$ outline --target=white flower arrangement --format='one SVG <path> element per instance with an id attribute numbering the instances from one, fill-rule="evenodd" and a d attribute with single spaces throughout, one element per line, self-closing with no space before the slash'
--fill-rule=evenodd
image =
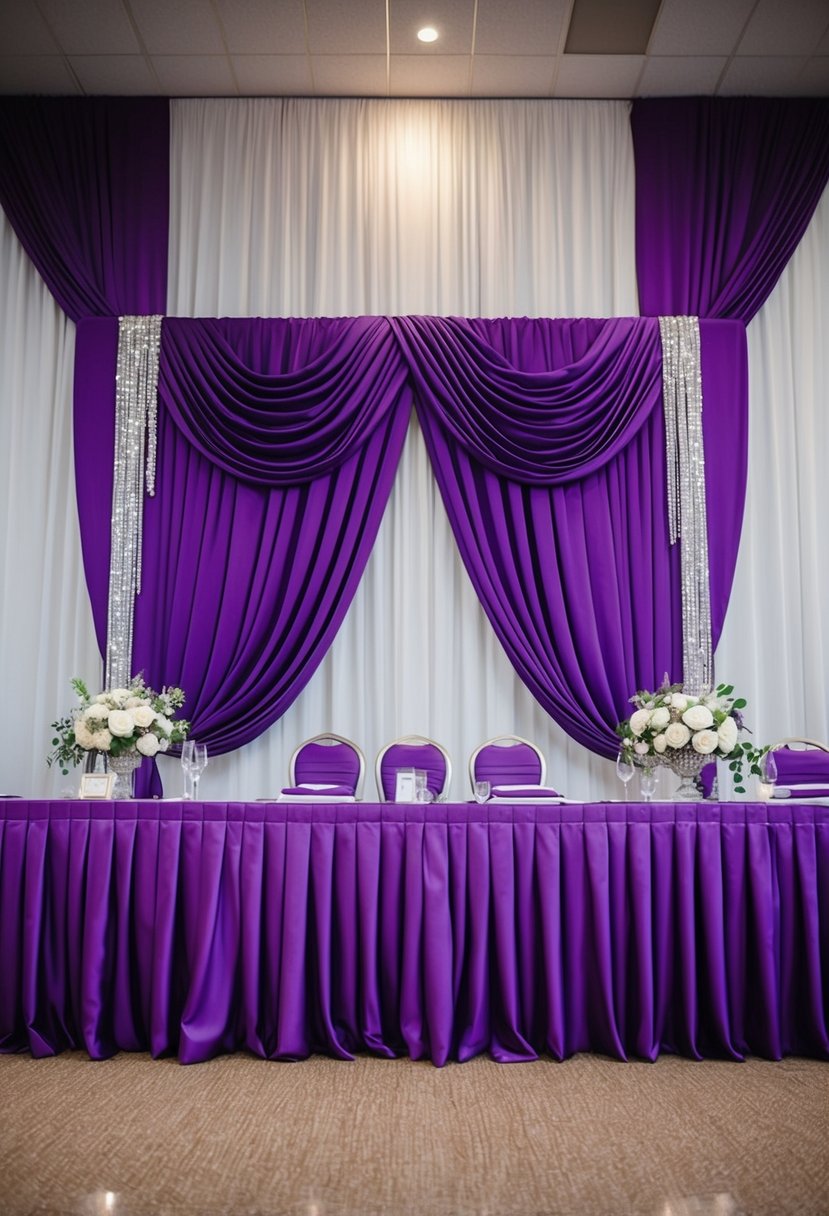
<path id="1" fill-rule="evenodd" d="M 81 763 L 86 752 L 96 750 L 118 757 L 130 752 L 137 752 L 143 756 L 153 756 L 184 740 L 189 729 L 189 723 L 182 719 L 174 720 L 176 711 L 183 705 L 185 697 L 181 688 L 166 687 L 159 693 L 145 685 L 142 676 L 136 676 L 128 687 L 107 690 L 92 697 L 82 679 L 73 679 L 72 684 L 81 704 L 63 718 L 52 723 L 54 749 L 47 758 L 47 765 L 59 764 L 65 776 L 71 766 Z"/>
<path id="2" fill-rule="evenodd" d="M 702 757 L 721 758 L 727 761 L 734 776 L 734 789 L 744 793 L 743 765 L 747 763 L 750 773 L 760 775 L 759 762 L 767 748 L 758 749 L 738 738 L 745 728 L 741 712 L 746 704 L 744 699 L 734 697 L 732 685 L 719 685 L 716 690 L 697 697 L 683 692 L 680 685 L 669 685 L 667 677 L 657 692 L 638 691 L 630 700 L 636 708 L 629 718 L 618 724 L 616 730 L 625 754 L 637 764 L 647 767 L 649 762 L 670 764 L 674 753 L 687 748 Z"/>

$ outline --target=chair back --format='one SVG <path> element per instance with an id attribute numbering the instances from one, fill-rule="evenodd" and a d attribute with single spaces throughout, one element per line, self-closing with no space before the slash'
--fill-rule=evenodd
<path id="1" fill-rule="evenodd" d="M 292 755 L 289 766 L 290 785 L 294 787 L 311 783 L 324 783 L 351 788 L 357 800 L 362 797 L 365 774 L 365 758 L 360 748 L 348 739 L 332 733 L 326 733 L 315 736 L 299 745 Z"/>
<path id="2" fill-rule="evenodd" d="M 786 738 L 772 745 L 777 769 L 777 783 L 780 787 L 789 788 L 795 793 L 798 786 L 807 786 L 829 788 L 829 746 L 812 740 L 792 738 Z"/>
<path id="3" fill-rule="evenodd" d="M 469 775 L 473 791 L 477 781 L 488 781 L 492 787 L 503 785 L 544 785 L 546 778 L 546 763 L 543 754 L 537 746 L 527 740 L 514 735 L 502 735 L 489 740 L 473 751 L 469 763 Z"/>
<path id="4" fill-rule="evenodd" d="M 427 786 L 434 796 L 435 801 L 445 801 L 451 781 L 452 770 L 450 757 L 446 749 L 431 739 L 416 735 L 409 735 L 387 744 L 378 754 L 376 764 L 376 779 L 380 800 L 394 801 L 396 789 L 396 770 L 402 768 L 412 768 L 425 771 L 427 775 Z"/>

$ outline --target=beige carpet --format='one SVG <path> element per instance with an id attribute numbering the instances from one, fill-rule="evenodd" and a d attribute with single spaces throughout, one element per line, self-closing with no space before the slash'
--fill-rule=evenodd
<path id="1" fill-rule="evenodd" d="M 190 1067 L 124 1053 L 109 1062 L 93 1063 L 78 1053 L 37 1061 L 27 1056 L 0 1057 L 0 1211 L 5 1216 L 33 1213 L 199 1216 L 291 1213 L 300 1216 L 449 1216 L 558 1213 L 669 1216 L 829 1214 L 829 1066 L 811 1061 L 700 1063 L 664 1057 L 655 1065 L 619 1063 L 595 1056 L 506 1066 L 482 1059 L 437 1070 L 429 1064 L 362 1058 L 352 1064 L 319 1058 L 296 1064 L 271 1064 L 241 1054 Z"/>

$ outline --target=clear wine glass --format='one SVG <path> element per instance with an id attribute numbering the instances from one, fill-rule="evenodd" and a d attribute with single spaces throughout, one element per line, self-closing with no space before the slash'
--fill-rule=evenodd
<path id="1" fill-rule="evenodd" d="M 482 804 L 488 801 L 491 793 L 491 785 L 489 781 L 475 781 L 473 788 L 474 797 L 477 803 Z"/>
<path id="2" fill-rule="evenodd" d="M 191 773 L 193 788 L 193 799 L 197 798 L 198 792 L 198 784 L 202 773 L 207 766 L 208 760 L 207 745 L 193 742 L 193 753 L 191 763 Z"/>
<path id="3" fill-rule="evenodd" d="M 773 751 L 768 751 L 761 757 L 759 765 L 760 769 L 759 794 L 761 799 L 766 800 L 773 798 L 778 772 L 775 757 Z"/>
<path id="4" fill-rule="evenodd" d="M 658 779 L 658 774 L 655 768 L 649 767 L 647 768 L 642 768 L 640 774 L 640 790 L 643 801 L 648 802 L 652 800 L 657 787 Z"/>
<path id="5" fill-rule="evenodd" d="M 185 740 L 181 746 L 181 766 L 183 771 L 184 781 L 184 800 L 191 800 L 193 796 L 192 787 L 192 765 L 194 745 L 193 740 Z"/>
<path id="6" fill-rule="evenodd" d="M 628 786 L 634 775 L 635 769 L 630 753 L 627 749 L 621 749 L 616 760 L 616 772 L 619 779 L 623 784 L 625 797 L 625 801 L 628 801 Z"/>

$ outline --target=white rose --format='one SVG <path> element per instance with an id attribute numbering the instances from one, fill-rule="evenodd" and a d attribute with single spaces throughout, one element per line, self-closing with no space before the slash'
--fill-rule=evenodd
<path id="1" fill-rule="evenodd" d="M 104 751 L 109 751 L 111 747 L 112 736 L 109 729 L 103 728 L 95 732 L 93 739 L 93 745 L 97 750 Z"/>
<path id="2" fill-rule="evenodd" d="M 650 719 L 650 712 L 645 709 L 638 709 L 631 715 L 630 722 L 630 728 L 633 734 L 638 736 L 642 734 L 647 727 Z"/>
<path id="3" fill-rule="evenodd" d="M 131 696 L 126 700 L 124 708 L 130 709 L 147 703 L 142 698 L 135 696 Z"/>
<path id="4" fill-rule="evenodd" d="M 675 749 L 685 746 L 690 741 L 691 733 L 687 727 L 681 722 L 672 722 L 667 727 L 664 733 L 667 745 Z"/>
<path id="5" fill-rule="evenodd" d="M 107 717 L 109 712 L 105 705 L 98 704 L 92 704 L 84 711 L 84 717 L 89 723 L 104 721 Z"/>
<path id="6" fill-rule="evenodd" d="M 717 731 L 720 750 L 725 754 L 730 753 L 733 749 L 737 742 L 739 732 L 735 721 L 732 717 L 728 717 L 722 722 Z"/>
<path id="7" fill-rule="evenodd" d="M 136 743 L 136 747 L 141 754 L 145 756 L 154 756 L 159 750 L 159 740 L 153 733 L 148 733 L 139 737 Z"/>
<path id="8" fill-rule="evenodd" d="M 102 704 L 106 704 L 108 701 L 108 696 L 105 692 L 97 695 L 92 699 L 94 703 Z"/>
<path id="9" fill-rule="evenodd" d="M 647 743 L 643 741 L 637 741 L 634 746 L 634 750 L 637 754 L 642 755 L 647 755 L 649 752 L 649 747 Z"/>
<path id="10" fill-rule="evenodd" d="M 169 741 L 167 738 L 159 740 L 159 751 L 163 752 L 167 751 L 170 745 Z"/>
<path id="11" fill-rule="evenodd" d="M 654 750 L 657 754 L 661 754 L 665 752 L 667 745 L 667 741 L 665 733 L 661 733 L 654 737 L 652 743 Z"/>
<path id="12" fill-rule="evenodd" d="M 689 700 L 685 695 L 677 693 L 671 694 L 670 702 L 671 706 L 681 711 L 683 711 L 688 708 Z"/>
<path id="13" fill-rule="evenodd" d="M 112 700 L 124 705 L 131 695 L 130 690 L 123 688 L 117 688 L 109 691 L 109 695 Z"/>
<path id="14" fill-rule="evenodd" d="M 699 703 L 688 708 L 682 715 L 682 720 L 689 728 L 692 732 L 707 730 L 712 724 L 714 720 L 710 709 Z"/>
<path id="15" fill-rule="evenodd" d="M 166 717 L 158 715 L 156 719 L 156 725 L 163 735 L 164 735 L 169 739 L 173 730 L 173 723 Z"/>
<path id="16" fill-rule="evenodd" d="M 79 717 L 74 724 L 74 732 L 77 743 L 84 749 L 90 749 L 94 746 L 93 735 L 83 717 Z"/>
<path id="17" fill-rule="evenodd" d="M 703 729 L 697 732 L 693 735 L 691 740 L 694 750 L 701 754 L 707 755 L 712 753 L 717 747 L 719 742 L 717 732 L 712 730 Z"/>
<path id="18" fill-rule="evenodd" d="M 667 725 L 670 721 L 670 712 L 668 708 L 662 706 L 657 708 L 652 712 L 650 722 L 652 728 L 659 729 Z"/>
<path id="19" fill-rule="evenodd" d="M 152 725 L 156 717 L 155 713 L 150 706 L 144 703 L 139 703 L 138 705 L 129 709 L 130 716 L 135 725 L 142 728 L 146 728 Z"/>
<path id="20" fill-rule="evenodd" d="M 114 736 L 126 738 L 132 734 L 134 730 L 134 724 L 132 716 L 129 712 L 122 710 L 115 709 L 110 712 L 108 716 L 108 725 L 109 729 Z"/>

